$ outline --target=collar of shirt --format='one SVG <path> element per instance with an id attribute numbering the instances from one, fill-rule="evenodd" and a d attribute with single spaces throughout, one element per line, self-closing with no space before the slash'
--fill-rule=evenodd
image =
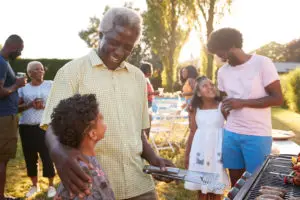
<path id="1" fill-rule="evenodd" d="M 91 62 L 92 67 L 99 67 L 104 69 L 108 69 L 108 68 L 103 62 L 99 56 L 98 57 L 97 50 L 95 49 L 93 49 L 88 55 Z M 115 71 L 121 70 L 124 69 L 128 70 L 130 73 L 130 67 L 128 67 L 128 63 L 124 61 L 120 64 L 120 65 Z"/>

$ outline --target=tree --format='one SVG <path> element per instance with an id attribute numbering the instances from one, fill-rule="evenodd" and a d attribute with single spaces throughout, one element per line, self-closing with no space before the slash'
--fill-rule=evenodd
<path id="1" fill-rule="evenodd" d="M 202 49 L 205 55 L 201 55 L 202 61 L 202 67 L 207 70 L 206 71 L 206 76 L 210 78 L 211 80 L 213 77 L 213 70 L 214 72 L 213 63 L 213 55 L 209 54 L 206 48 L 205 44 L 208 39 L 209 35 L 213 32 L 214 28 L 215 25 L 220 22 L 220 21 L 225 14 L 225 13 L 229 11 L 232 0 L 195 0 L 194 12 L 195 18 L 197 22 L 196 27 L 199 30 L 200 34 L 200 40 L 202 44 Z M 202 57 L 205 56 L 204 58 Z"/>
<path id="2" fill-rule="evenodd" d="M 252 52 L 250 53 L 254 53 L 254 52 L 260 55 L 262 55 L 270 58 L 274 61 L 272 62 L 283 62 L 287 61 L 286 54 L 287 56 L 287 50 L 286 45 L 280 44 L 275 42 L 271 42 L 267 44 Z"/>
<path id="3" fill-rule="evenodd" d="M 271 42 L 267 44 L 252 52 L 253 53 L 254 52 L 260 55 L 262 55 L 270 58 L 275 62 L 300 62 L 300 39 L 295 39 L 290 42 L 285 44 L 280 44 L 275 42 Z"/>
<path id="4" fill-rule="evenodd" d="M 286 45 L 287 51 L 287 61 L 292 62 L 300 62 L 300 39 L 296 39 L 290 42 Z"/>
<path id="5" fill-rule="evenodd" d="M 144 20 L 145 32 L 144 32 L 146 37 L 149 41 L 152 51 L 159 56 L 163 64 L 163 74 L 162 72 L 163 85 L 168 91 L 172 90 L 173 83 L 176 79 L 176 69 L 178 64 L 178 60 L 179 54 L 182 48 L 188 37 L 192 27 L 193 19 L 192 13 L 190 12 L 190 8 L 194 0 L 146 0 L 148 9 L 143 16 Z"/>
<path id="6" fill-rule="evenodd" d="M 88 46 L 88 47 L 97 48 L 98 45 L 99 35 L 98 29 L 100 24 L 100 19 L 95 16 L 90 18 L 90 21 L 87 29 L 83 30 L 82 29 L 79 33 L 79 37 L 83 40 L 85 41 Z"/>

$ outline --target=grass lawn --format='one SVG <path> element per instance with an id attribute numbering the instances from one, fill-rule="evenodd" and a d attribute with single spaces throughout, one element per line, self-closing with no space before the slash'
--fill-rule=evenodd
<path id="1" fill-rule="evenodd" d="M 295 141 L 298 144 L 300 144 L 300 114 L 298 114 L 288 110 L 280 108 L 273 108 L 272 111 L 272 124 L 274 129 L 290 130 L 294 132 L 296 135 L 296 137 L 291 140 Z"/>
<path id="2" fill-rule="evenodd" d="M 7 175 L 6 194 L 7 195 L 18 197 L 24 197 L 30 186 L 30 182 L 26 175 L 26 169 L 25 165 L 22 150 L 19 142 L 18 149 L 16 159 L 10 161 L 8 167 Z M 293 140 L 299 144 L 300 144 L 300 115 L 284 109 L 278 108 L 272 108 L 272 118 L 273 128 L 277 129 L 290 130 L 294 131 L 296 133 L 296 137 Z M 171 183 L 167 184 L 165 183 L 157 182 L 156 187 L 160 200 L 189 200 L 196 199 L 196 193 L 194 192 L 188 191 L 183 188 L 183 183 L 175 184 L 177 183 Z M 179 167 L 183 168 L 183 160 L 184 150 L 183 146 L 177 146 L 175 153 L 169 150 L 161 151 L 161 156 L 170 159 Z M 47 179 L 40 178 L 39 184 L 43 192 L 35 197 L 34 199 L 47 199 L 44 192 L 48 191 L 47 190 Z M 55 179 L 55 183 L 59 183 L 59 179 L 57 176 Z M 182 131 L 177 131 L 179 132 L 175 134 L 182 134 Z M 176 140 L 179 138 L 176 136 L 172 139 Z M 40 175 L 42 174 L 41 169 L 39 169 Z"/>

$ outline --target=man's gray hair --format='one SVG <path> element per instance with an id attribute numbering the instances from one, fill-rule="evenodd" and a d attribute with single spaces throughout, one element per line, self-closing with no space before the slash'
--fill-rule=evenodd
<path id="1" fill-rule="evenodd" d="M 138 35 L 138 37 L 140 37 L 142 30 L 142 17 L 134 10 L 124 7 L 120 7 L 118 8 L 112 8 L 107 11 L 104 15 L 100 24 L 99 31 L 100 32 L 104 34 L 107 32 L 111 31 L 116 25 L 124 26 L 128 26 L 136 30 Z"/>
<path id="2" fill-rule="evenodd" d="M 36 66 L 39 65 L 43 67 L 44 68 L 43 64 L 41 62 L 37 61 L 32 61 L 28 63 L 27 68 L 27 73 L 29 74 L 32 69 Z"/>

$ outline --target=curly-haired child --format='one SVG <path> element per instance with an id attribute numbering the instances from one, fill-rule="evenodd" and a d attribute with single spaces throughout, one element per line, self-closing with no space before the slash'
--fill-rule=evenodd
<path id="1" fill-rule="evenodd" d="M 95 94 L 89 94 L 81 95 L 77 94 L 69 98 L 60 101 L 56 108 L 53 111 L 51 118 L 51 125 L 60 142 L 68 147 L 74 148 L 78 149 L 81 153 L 87 157 L 89 161 L 94 167 L 91 170 L 84 162 L 80 162 L 81 167 L 85 171 L 92 177 L 92 182 L 89 186 L 91 194 L 83 199 L 90 200 L 98 199 L 96 200 L 111 200 L 115 199 L 114 195 L 107 177 L 100 166 L 95 157 L 95 146 L 99 140 L 103 139 L 106 130 L 106 126 L 103 121 L 103 116 L 99 113 L 97 100 Z M 63 184 L 60 184 L 57 191 L 57 195 L 55 199 L 71 199 L 70 193 L 64 188 Z M 75 197 L 74 199 L 79 199 L 79 197 Z"/>

